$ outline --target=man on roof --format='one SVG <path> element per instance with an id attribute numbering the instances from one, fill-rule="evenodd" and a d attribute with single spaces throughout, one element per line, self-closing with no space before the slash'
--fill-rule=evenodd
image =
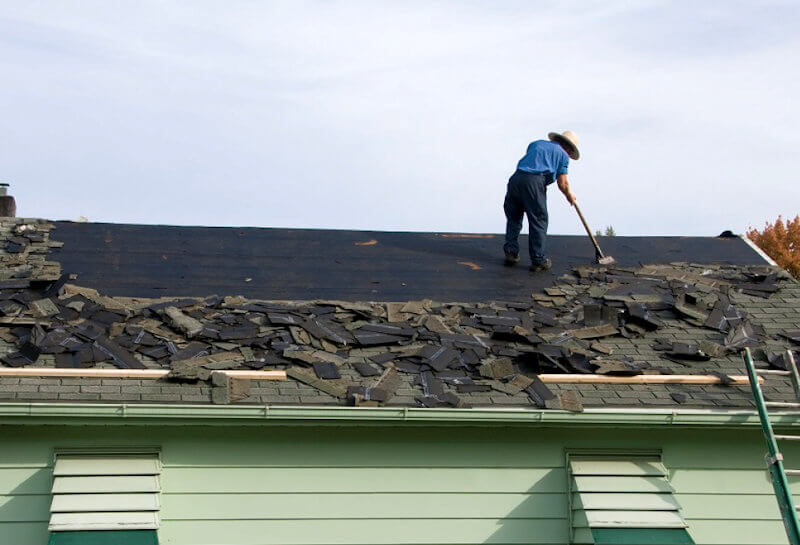
<path id="1" fill-rule="evenodd" d="M 569 203 L 574 204 L 576 200 L 575 196 L 570 190 L 567 177 L 569 158 L 579 160 L 578 137 L 573 131 L 566 131 L 562 133 L 548 133 L 548 140 L 538 140 L 529 144 L 525 155 L 518 163 L 516 172 L 509 178 L 504 204 L 504 209 L 507 220 L 504 248 L 506 266 L 512 266 L 519 262 L 520 249 L 518 240 L 522 227 L 523 214 L 527 215 L 529 226 L 529 250 L 531 261 L 530 270 L 534 272 L 546 271 L 551 268 L 552 262 L 546 255 L 546 236 L 548 224 L 548 216 L 546 196 L 547 186 L 555 181 Z"/>

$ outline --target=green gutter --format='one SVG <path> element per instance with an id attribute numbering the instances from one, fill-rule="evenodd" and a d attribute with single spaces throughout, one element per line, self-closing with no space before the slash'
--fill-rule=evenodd
<path id="1" fill-rule="evenodd" d="M 0 424 L 49 425 L 155 425 L 302 425 L 306 424 L 365 425 L 429 425 L 440 426 L 469 425 L 473 426 L 506 425 L 541 427 L 587 426 L 636 427 L 671 426 L 740 428 L 761 426 L 756 411 L 625 409 L 589 409 L 579 413 L 560 411 L 507 408 L 494 409 L 490 408 L 459 409 L 319 407 L 279 406 L 228 406 L 204 405 L 124 404 L 10 403 L 0 405 Z M 781 427 L 800 427 L 800 413 L 775 413 L 774 423 Z"/>

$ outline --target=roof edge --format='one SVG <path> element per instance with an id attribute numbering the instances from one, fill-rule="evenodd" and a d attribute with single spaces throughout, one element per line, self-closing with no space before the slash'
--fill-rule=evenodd
<path id="1" fill-rule="evenodd" d="M 780 266 L 768 255 L 751 239 L 745 234 L 743 234 L 738 236 L 749 246 L 763 259 L 771 266 Z"/>
<path id="2" fill-rule="evenodd" d="M 599 426 L 622 427 L 700 427 L 733 428 L 761 426 L 757 412 L 752 410 L 652 409 L 587 409 L 582 412 L 509 408 L 436 409 L 404 407 L 358 408 L 350 407 L 242 406 L 139 404 L 0 403 L 0 424 L 33 425 L 189 425 L 302 425 L 375 425 L 484 426 L 495 425 L 545 427 Z M 773 425 L 780 427 L 800 427 L 800 413 L 773 413 Z"/>

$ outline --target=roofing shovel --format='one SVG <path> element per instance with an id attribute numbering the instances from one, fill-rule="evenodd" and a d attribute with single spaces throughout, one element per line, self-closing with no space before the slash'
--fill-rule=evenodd
<path id="1" fill-rule="evenodd" d="M 589 227 L 581 211 L 576 202 L 574 202 L 573 205 L 583 225 L 595 248 L 596 254 L 596 260 L 598 264 L 605 265 L 611 265 L 617 262 L 613 257 L 604 255 Z"/>

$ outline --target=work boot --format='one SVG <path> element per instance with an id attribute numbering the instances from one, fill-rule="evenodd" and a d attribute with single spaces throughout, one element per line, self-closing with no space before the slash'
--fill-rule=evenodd
<path id="1" fill-rule="evenodd" d="M 516 265 L 519 261 L 519 256 L 514 254 L 509 253 L 505 253 L 505 266 L 511 266 Z"/>
<path id="2" fill-rule="evenodd" d="M 532 263 L 529 269 L 533 272 L 543 272 L 548 270 L 551 268 L 552 264 L 551 260 L 547 257 L 543 262 L 539 263 Z"/>

